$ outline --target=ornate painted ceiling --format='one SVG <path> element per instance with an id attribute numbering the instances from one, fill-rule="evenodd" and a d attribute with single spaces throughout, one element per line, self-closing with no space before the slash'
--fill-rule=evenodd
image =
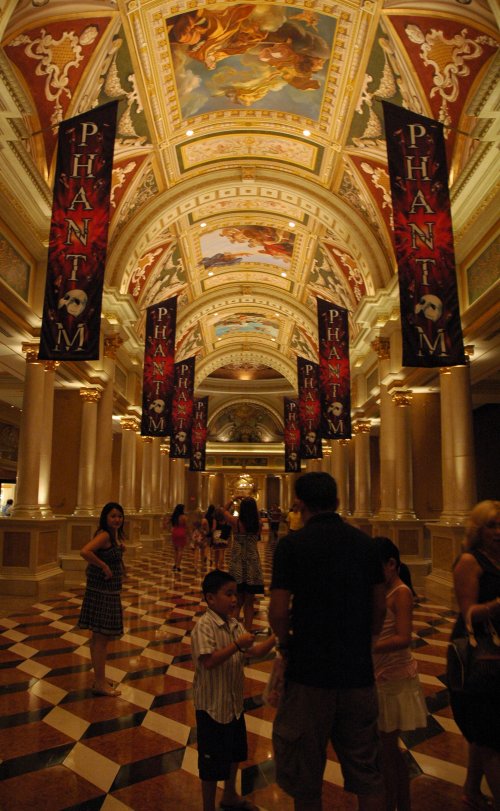
<path id="1" fill-rule="evenodd" d="M 391 241 L 391 210 L 381 100 L 401 105 L 445 123 L 458 261 L 467 259 L 485 236 L 486 220 L 498 194 L 498 129 L 495 62 L 499 44 L 498 21 L 488 0 L 307 0 L 293 4 L 192 2 L 180 0 L 4 0 L 0 14 L 2 90 L 1 147 L 6 163 L 0 194 L 5 202 L 13 197 L 25 202 L 5 207 L 1 217 L 42 273 L 48 233 L 58 122 L 113 99 L 119 99 L 118 130 L 115 148 L 105 303 L 108 320 L 118 322 L 128 336 L 124 365 L 141 363 L 146 306 L 178 295 L 177 359 L 196 355 L 197 389 L 213 393 L 215 407 L 256 395 L 267 413 L 266 431 L 273 436 L 279 397 L 296 387 L 296 356 L 316 357 L 316 296 L 336 302 L 349 309 L 353 361 L 362 364 L 374 336 L 397 310 L 394 256 Z M 35 313 L 40 311 L 43 281 L 31 287 L 24 300 Z"/>

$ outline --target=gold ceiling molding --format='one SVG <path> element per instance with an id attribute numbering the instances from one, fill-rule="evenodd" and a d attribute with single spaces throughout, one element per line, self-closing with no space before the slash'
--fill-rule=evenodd
<path id="1" fill-rule="evenodd" d="M 195 389 L 200 386 L 207 376 L 219 368 L 228 364 L 251 363 L 265 364 L 279 372 L 296 391 L 297 385 L 297 370 L 295 364 L 269 345 L 263 345 L 261 350 L 250 349 L 241 351 L 231 347 L 216 349 L 206 358 L 195 365 Z"/>

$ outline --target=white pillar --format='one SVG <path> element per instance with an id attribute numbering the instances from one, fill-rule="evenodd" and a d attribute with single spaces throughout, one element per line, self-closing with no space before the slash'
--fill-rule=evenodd
<path id="1" fill-rule="evenodd" d="M 474 505 L 477 497 L 476 492 L 470 375 L 470 365 L 465 365 L 440 369 L 441 409 L 443 508 L 440 520 L 447 523 L 462 523 Z"/>
<path id="2" fill-rule="evenodd" d="M 141 490 L 141 503 L 139 513 L 151 513 L 151 508 L 152 504 L 151 500 L 152 460 L 152 454 L 153 438 L 150 436 L 141 436 L 143 446 L 142 461 Z"/>
<path id="3" fill-rule="evenodd" d="M 371 481 L 370 458 L 370 435 L 371 425 L 370 421 L 359 421 L 354 427 L 353 431 L 355 435 L 354 445 L 355 447 L 355 509 L 354 516 L 360 518 L 368 518 L 371 514 Z"/>
<path id="4" fill-rule="evenodd" d="M 96 452 L 95 485 L 96 506 L 100 509 L 105 504 L 113 500 L 112 483 L 113 409 L 114 383 L 116 354 L 124 340 L 117 334 L 109 334 L 104 337 L 104 353 L 103 368 L 107 379 L 103 387 L 97 411 L 97 429 Z"/>
<path id="5" fill-rule="evenodd" d="M 165 443 L 160 444 L 160 504 L 162 515 L 171 512 L 170 497 L 170 469 L 169 446 Z"/>
<path id="6" fill-rule="evenodd" d="M 93 388 L 83 388 L 79 390 L 83 401 L 80 443 L 77 500 L 74 515 L 79 516 L 89 516 L 95 514 L 95 475 L 96 453 L 97 421 L 97 407 L 101 394 L 100 390 Z"/>
<path id="7" fill-rule="evenodd" d="M 370 344 L 379 358 L 380 404 L 380 428 L 379 445 L 380 467 L 380 507 L 376 518 L 390 520 L 396 517 L 396 473 L 397 445 L 395 435 L 395 406 L 388 385 L 384 384 L 384 380 L 391 371 L 390 342 L 389 338 L 379 337 Z"/>
<path id="8" fill-rule="evenodd" d="M 185 462 L 183 459 L 171 458 L 170 463 L 171 485 L 170 483 L 171 493 L 171 502 L 174 508 L 177 504 L 184 503 L 185 493 Z"/>
<path id="9" fill-rule="evenodd" d="M 50 493 L 51 470 L 53 427 L 54 393 L 54 381 L 56 368 L 60 365 L 58 361 L 43 361 L 44 369 L 44 409 L 42 422 L 43 426 L 41 441 L 38 499 L 41 511 L 44 518 L 51 518 L 53 514 L 49 501 Z"/>
<path id="10" fill-rule="evenodd" d="M 397 451 L 395 468 L 396 498 L 396 518 L 399 520 L 416 518 L 413 507 L 413 480 L 410 412 L 412 392 L 408 390 L 398 390 L 392 393 L 392 399 L 396 408 L 395 415 L 395 434 Z"/>
<path id="11" fill-rule="evenodd" d="M 202 481 L 201 504 L 201 508 L 204 512 L 207 508 L 209 503 L 209 492 L 210 474 L 207 472 L 202 472 Z"/>
<path id="12" fill-rule="evenodd" d="M 16 491 L 16 497 L 12 516 L 18 518 L 40 518 L 39 492 L 40 456 L 43 429 L 43 423 L 45 388 L 44 369 L 43 362 L 38 360 L 39 344 L 22 344 L 22 350 L 26 355 L 26 368 L 19 440 Z"/>
<path id="13" fill-rule="evenodd" d="M 151 481 L 151 508 L 153 513 L 157 514 L 161 512 L 161 499 L 160 495 L 161 473 L 161 437 L 154 437 L 152 445 L 152 458 Z"/>
<path id="14" fill-rule="evenodd" d="M 132 416 L 121 417 L 120 423 L 122 430 L 122 442 L 120 472 L 120 503 L 126 513 L 134 513 L 136 510 L 135 489 L 136 475 L 136 439 L 139 428 L 139 422 L 137 418 Z"/>
<path id="15" fill-rule="evenodd" d="M 349 447 L 352 440 L 346 439 L 331 441 L 332 449 L 332 474 L 337 484 L 337 491 L 339 504 L 338 512 L 342 515 L 350 515 L 350 490 L 349 467 Z"/>

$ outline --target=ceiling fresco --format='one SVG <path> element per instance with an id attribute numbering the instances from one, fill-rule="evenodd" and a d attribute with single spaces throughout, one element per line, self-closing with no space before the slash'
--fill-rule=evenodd
<path id="1" fill-rule="evenodd" d="M 197 389 L 209 392 L 212 382 L 234 384 L 244 399 L 253 380 L 276 383 L 275 405 L 284 379 L 290 392 L 296 384 L 296 355 L 313 358 L 317 349 L 316 300 L 319 296 L 348 309 L 351 341 L 360 359 L 370 345 L 357 345 L 368 332 L 362 307 L 391 287 L 396 268 L 391 236 L 392 214 L 381 101 L 386 100 L 442 121 L 446 126 L 451 192 L 459 229 L 479 180 L 494 192 L 489 146 L 495 135 L 493 91 L 499 42 L 498 23 L 489 0 L 424 0 L 341 0 L 293 3 L 187 3 L 182 0 L 21 0 L 0 22 L 3 73 L 10 83 L 19 112 L 3 116 L 11 154 L 21 155 L 31 182 L 43 191 L 45 212 L 50 205 L 58 122 L 116 98 L 119 102 L 111 197 L 109 241 L 105 291 L 129 336 L 129 357 L 141 357 L 146 307 L 173 296 L 178 296 L 177 357 L 197 356 Z M 23 227 L 37 234 L 41 246 L 46 238 L 41 210 Z M 473 183 L 467 167 L 472 159 L 482 174 Z"/>

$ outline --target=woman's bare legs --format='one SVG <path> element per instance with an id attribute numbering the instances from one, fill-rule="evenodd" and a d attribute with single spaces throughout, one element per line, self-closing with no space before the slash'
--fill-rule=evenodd
<path id="1" fill-rule="evenodd" d="M 90 642 L 90 649 L 91 659 L 95 680 L 93 687 L 95 691 L 111 695 L 119 695 L 120 691 L 115 689 L 112 682 L 106 680 L 105 671 L 107 648 L 109 638 L 105 635 L 99 633 L 93 632 Z"/>
<path id="2" fill-rule="evenodd" d="M 255 599 L 254 594 L 248 593 L 243 594 L 243 623 L 247 631 L 251 631 L 252 630 L 254 614 L 255 614 L 255 608 L 254 603 Z"/>

